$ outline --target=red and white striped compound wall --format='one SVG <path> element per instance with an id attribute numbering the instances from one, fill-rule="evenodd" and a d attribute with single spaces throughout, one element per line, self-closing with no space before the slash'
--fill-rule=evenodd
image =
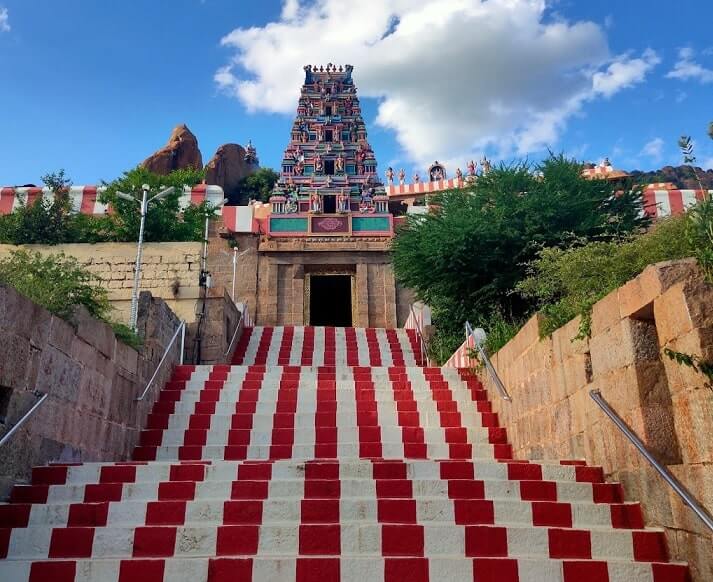
<path id="1" fill-rule="evenodd" d="M 643 193 L 644 201 L 644 212 L 653 217 L 663 217 L 681 214 L 706 196 L 713 196 L 713 190 L 694 190 L 664 189 L 646 188 Z"/>
<path id="2" fill-rule="evenodd" d="M 604 481 L 603 470 L 580 461 L 526 462 L 513 460 L 508 439 L 481 383 L 465 369 L 421 367 L 415 330 L 302 327 L 248 327 L 237 345 L 232 365 L 176 367 L 172 380 L 161 390 L 131 462 L 62 464 L 34 468 L 31 483 L 14 486 L 9 504 L 0 505 L 0 581 L 13 582 L 687 582 L 687 566 L 669 562 L 663 530 L 645 528 L 639 503 L 625 502 L 621 485 Z"/>
<path id="3" fill-rule="evenodd" d="M 22 203 L 31 204 L 40 198 L 53 199 L 54 194 L 49 188 L 29 187 L 1 187 L 0 192 L 0 215 L 8 214 L 14 211 Z M 98 200 L 99 194 L 106 189 L 100 186 L 72 186 L 68 194 L 71 202 L 73 212 L 98 215 L 107 213 L 109 207 Z M 223 190 L 220 186 L 200 184 L 192 188 L 186 187 L 179 198 L 180 207 L 182 210 L 193 204 L 199 204 L 206 200 L 212 204 L 216 204 L 223 200 L 224 196 Z"/>

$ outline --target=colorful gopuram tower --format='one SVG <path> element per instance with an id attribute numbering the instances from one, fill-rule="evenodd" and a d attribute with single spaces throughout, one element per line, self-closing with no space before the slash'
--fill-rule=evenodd
<path id="1" fill-rule="evenodd" d="M 280 179 L 270 200 L 272 208 L 268 234 L 276 236 L 327 235 L 350 235 L 391 236 L 393 232 L 392 218 L 388 211 L 388 199 L 377 172 L 377 162 L 367 138 L 367 133 L 352 75 L 353 66 L 335 66 L 330 63 L 326 66 L 304 66 L 305 80 L 302 88 L 288 146 L 283 157 Z"/>

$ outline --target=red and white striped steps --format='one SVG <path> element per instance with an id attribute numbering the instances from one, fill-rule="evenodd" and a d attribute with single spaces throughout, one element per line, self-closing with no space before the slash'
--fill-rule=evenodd
<path id="1" fill-rule="evenodd" d="M 256 328 L 245 335 L 232 366 L 179 367 L 157 401 L 132 462 L 37 467 L 30 485 L 16 485 L 10 502 L 0 509 L 0 580 L 68 582 L 269 581 L 441 581 L 510 582 L 687 581 L 687 567 L 669 563 L 662 531 L 644 529 L 639 504 L 623 502 L 621 486 L 603 482 L 602 470 L 579 462 L 535 463 L 513 461 L 506 436 L 479 382 L 463 372 L 392 364 L 415 359 L 410 336 L 391 330 L 342 330 L 331 328 Z M 355 359 L 348 341 L 363 338 L 372 367 L 335 363 Z M 299 335 L 302 340 L 296 364 L 290 343 Z"/>
<path id="2" fill-rule="evenodd" d="M 255 327 L 247 329 L 239 341 L 233 361 L 234 364 L 250 365 L 255 364 L 305 366 L 423 366 L 416 330 L 407 329 L 345 328 L 321 327 Z"/>

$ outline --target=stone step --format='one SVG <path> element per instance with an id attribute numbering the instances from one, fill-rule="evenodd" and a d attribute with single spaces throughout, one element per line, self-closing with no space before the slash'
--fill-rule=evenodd
<path id="1" fill-rule="evenodd" d="M 357 557 L 321 556 L 283 557 L 275 556 L 270 558 L 257 557 L 243 558 L 212 557 L 208 558 L 106 559 L 74 559 L 35 562 L 29 561 L 0 561 L 0 578 L 14 582 L 43 582 L 195 582 L 207 580 L 211 582 L 279 582 L 291 580 L 302 582 L 365 582 L 481 582 L 485 581 L 528 582 L 685 582 L 688 576 L 687 567 L 682 564 L 621 561 L 563 560 L 546 557 L 531 558 L 489 557 L 464 558 L 460 557 L 433 558 L 427 557 Z"/>
<path id="2" fill-rule="evenodd" d="M 162 500 L 128 500 L 105 502 L 0 505 L 0 528 L 89 526 L 98 527 L 158 525 L 217 525 L 283 524 L 291 522 L 318 523 L 376 522 L 381 523 L 420 523 L 443 522 L 461 525 L 517 525 L 550 526 L 594 529 L 598 528 L 641 529 L 643 524 L 640 506 L 636 503 L 606 504 L 599 503 L 532 501 L 516 499 L 452 499 L 440 497 L 398 498 L 354 497 L 350 498 L 275 498 L 267 500 L 220 500 L 216 499 Z"/>
<path id="3" fill-rule="evenodd" d="M 389 524 L 369 523 L 257 525 L 102 527 L 51 528 L 42 526 L 12 529 L 7 547 L 7 560 L 21 559 L 132 558 L 242 556 L 330 555 L 380 558 L 384 555 L 411 557 L 494 557 L 531 558 L 546 556 L 563 559 L 600 560 L 628 560 L 642 562 L 663 562 L 668 559 L 664 533 L 657 530 L 628 530 L 620 529 L 598 530 L 527 526 L 461 525 L 431 522 L 426 524 Z"/>

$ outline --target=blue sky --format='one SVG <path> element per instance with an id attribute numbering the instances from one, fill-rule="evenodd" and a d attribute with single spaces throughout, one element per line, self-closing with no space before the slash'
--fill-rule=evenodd
<path id="1" fill-rule="evenodd" d="M 593 2 L 521 0 L 511 3 L 473 0 L 470 13 L 456 0 L 363 0 L 360 14 L 352 11 L 345 0 L 277 1 L 184 0 L 101 2 L 86 0 L 0 0 L 0 184 L 36 183 L 42 173 L 64 167 L 77 185 L 112 179 L 164 144 L 173 126 L 185 122 L 197 136 L 206 163 L 221 143 L 254 141 L 263 165 L 278 167 L 287 140 L 301 77 L 301 64 L 352 61 L 372 144 L 383 172 L 388 164 L 406 168 L 409 175 L 435 157 L 464 168 L 469 157 L 504 159 L 523 156 L 538 160 L 548 148 L 595 162 L 609 155 L 616 167 L 650 169 L 680 162 L 675 140 L 682 132 L 694 136 L 699 162 L 713 168 L 713 142 L 706 137 L 706 126 L 713 118 L 713 3 L 703 0 L 676 3 L 638 0 Z"/>

